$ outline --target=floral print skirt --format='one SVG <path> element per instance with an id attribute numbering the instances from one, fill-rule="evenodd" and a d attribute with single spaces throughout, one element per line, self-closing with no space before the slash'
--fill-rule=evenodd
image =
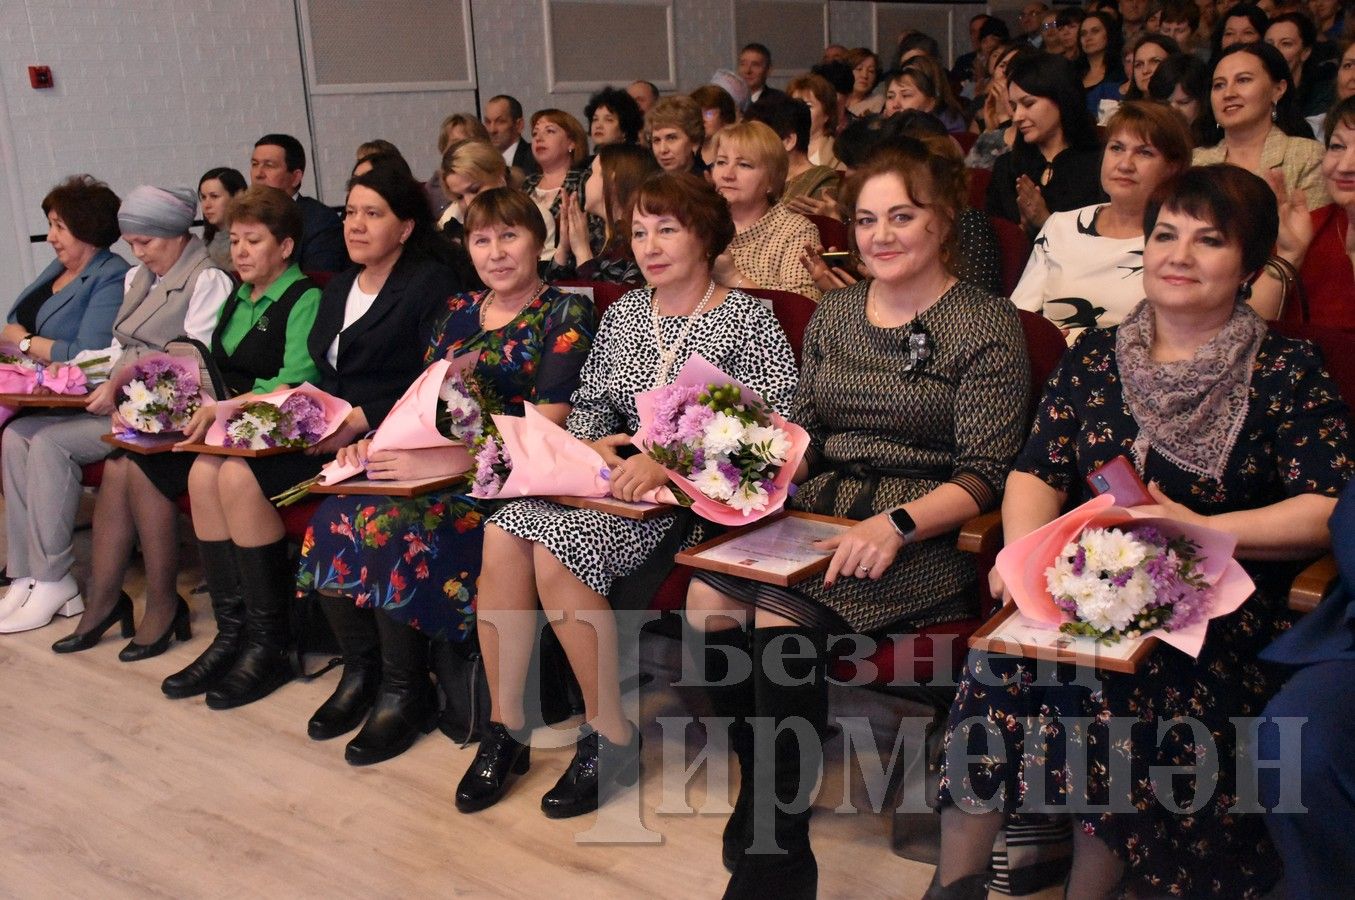
<path id="1" fill-rule="evenodd" d="M 484 510 L 474 498 L 435 493 L 413 498 L 358 496 L 334 496 L 327 498 L 314 515 L 303 539 L 298 585 L 301 591 L 333 590 L 352 597 L 358 606 L 376 608 L 438 640 L 463 641 L 474 632 L 476 583 L 481 565 Z"/>

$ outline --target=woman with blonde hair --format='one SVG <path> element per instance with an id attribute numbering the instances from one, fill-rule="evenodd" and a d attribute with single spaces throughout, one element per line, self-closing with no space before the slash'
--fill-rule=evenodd
<path id="1" fill-rule="evenodd" d="M 538 206 L 546 223 L 547 239 L 542 248 L 542 261 L 549 261 L 555 253 L 558 240 L 558 219 L 565 194 L 577 193 L 587 171 L 581 167 L 588 150 L 588 136 L 582 125 L 573 115 L 558 109 L 543 109 L 531 116 L 532 153 L 542 171 L 528 177 L 522 187 Z"/>
<path id="2" fill-rule="evenodd" d="M 787 176 L 788 158 L 783 142 L 771 128 L 761 122 L 749 121 L 723 129 L 715 137 L 715 164 L 712 170 L 713 184 L 728 203 L 736 233 L 727 250 L 716 258 L 713 271 L 716 281 L 736 289 L 761 288 L 790 291 L 817 299 L 820 292 L 798 260 L 806 245 L 818 242 L 818 230 L 809 220 L 778 203 Z"/>
<path id="3" fill-rule="evenodd" d="M 443 189 L 450 204 L 437 223 L 440 228 L 451 220 L 463 221 L 466 209 L 477 194 L 485 189 L 508 186 L 509 169 L 502 155 L 488 141 L 470 140 L 457 140 L 444 148 L 439 174 Z"/>
<path id="4" fill-rule="evenodd" d="M 811 74 L 795 78 L 787 85 L 787 93 L 795 99 L 804 102 L 809 108 L 811 116 L 811 134 L 807 155 L 811 163 L 837 169 L 843 168 L 833 152 L 833 142 L 836 135 L 836 124 L 838 120 L 838 95 L 832 85 L 822 76 Z"/>

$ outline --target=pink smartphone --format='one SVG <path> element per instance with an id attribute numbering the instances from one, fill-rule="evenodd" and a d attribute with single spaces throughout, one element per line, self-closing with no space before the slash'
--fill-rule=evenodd
<path id="1" fill-rule="evenodd" d="M 1086 479 L 1093 492 L 1097 495 L 1110 493 L 1114 498 L 1117 505 L 1125 507 L 1150 504 L 1155 502 L 1127 457 L 1120 455 L 1092 472 Z"/>

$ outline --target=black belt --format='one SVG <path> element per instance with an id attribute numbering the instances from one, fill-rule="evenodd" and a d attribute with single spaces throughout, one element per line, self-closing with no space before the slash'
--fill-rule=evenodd
<path id="1" fill-rule="evenodd" d="M 916 467 L 893 467 L 875 466 L 859 461 L 839 463 L 829 474 L 830 478 L 823 488 L 820 506 L 829 514 L 835 514 L 837 497 L 843 477 L 850 477 L 864 482 L 863 488 L 845 514 L 849 519 L 864 520 L 874 514 L 873 506 L 881 478 L 892 477 L 922 480 L 948 481 L 954 472 L 951 466 Z"/>

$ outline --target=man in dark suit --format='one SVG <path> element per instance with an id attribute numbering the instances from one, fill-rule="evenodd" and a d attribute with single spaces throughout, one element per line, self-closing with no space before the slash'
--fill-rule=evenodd
<path id="1" fill-rule="evenodd" d="M 741 50 L 738 59 L 738 73 L 749 89 L 749 104 L 768 97 L 785 96 L 783 92 L 768 86 L 766 82 L 771 70 L 771 54 L 769 49 L 761 43 L 750 43 Z"/>
<path id="2" fill-rule="evenodd" d="M 335 211 L 315 199 L 299 194 L 306 166 L 305 152 L 300 142 L 291 135 L 274 133 L 263 136 L 255 144 L 251 159 L 250 170 L 252 183 L 268 185 L 283 191 L 294 199 L 302 213 L 303 227 L 302 238 L 294 259 L 304 272 L 337 272 L 346 269 L 349 263 L 343 237 L 341 219 Z"/>
<path id="3" fill-rule="evenodd" d="M 490 135 L 491 143 L 503 156 L 507 165 L 518 170 L 525 176 L 537 173 L 541 170 L 531 151 L 531 144 L 522 139 L 524 124 L 524 112 L 519 100 L 509 95 L 496 95 L 485 104 L 483 122 Z"/>

